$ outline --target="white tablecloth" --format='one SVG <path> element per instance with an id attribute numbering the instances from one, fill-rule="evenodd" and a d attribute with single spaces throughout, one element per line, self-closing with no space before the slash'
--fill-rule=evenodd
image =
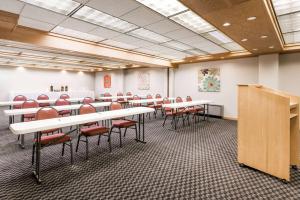
<path id="1" fill-rule="evenodd" d="M 87 90 L 85 91 L 77 91 L 59 92 L 39 91 L 30 92 L 18 91 L 11 91 L 9 94 L 9 100 L 13 100 L 15 96 L 19 95 L 23 95 L 29 99 L 37 99 L 38 96 L 42 94 L 48 95 L 49 97 L 49 99 L 57 99 L 59 98 L 61 94 L 67 94 L 71 97 L 69 98 L 79 98 L 90 97 L 94 98 L 95 96 L 94 91 Z"/>

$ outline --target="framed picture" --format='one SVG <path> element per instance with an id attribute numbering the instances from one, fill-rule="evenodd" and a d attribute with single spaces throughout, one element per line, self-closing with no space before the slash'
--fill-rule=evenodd
<path id="1" fill-rule="evenodd" d="M 203 68 L 198 71 L 198 88 L 199 92 L 220 92 L 220 69 L 218 68 Z"/>
<path id="2" fill-rule="evenodd" d="M 150 74 L 147 72 L 139 72 L 138 75 L 138 89 L 141 90 L 149 90 L 150 88 Z"/>
<path id="3" fill-rule="evenodd" d="M 104 88 L 111 88 L 111 75 L 110 74 L 106 74 L 104 77 Z"/>

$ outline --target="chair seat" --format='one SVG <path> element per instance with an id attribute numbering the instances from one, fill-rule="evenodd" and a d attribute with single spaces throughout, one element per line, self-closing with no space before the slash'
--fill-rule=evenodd
<path id="1" fill-rule="evenodd" d="M 86 136 L 102 135 L 103 134 L 108 133 L 109 129 L 105 127 L 101 126 L 90 126 L 92 127 L 87 127 L 81 128 L 81 133 Z"/>
<path id="2" fill-rule="evenodd" d="M 67 110 L 66 110 L 59 111 L 59 114 L 62 115 L 67 115 L 71 113 L 71 111 Z"/>
<path id="3" fill-rule="evenodd" d="M 59 133 L 55 134 L 47 136 L 42 136 L 41 139 L 41 143 L 42 145 L 51 144 L 56 144 L 63 143 L 69 141 L 71 141 L 71 137 L 68 135 L 63 134 L 65 133 Z M 34 142 L 36 142 L 36 139 L 34 139 Z"/>
<path id="4" fill-rule="evenodd" d="M 133 120 L 115 120 L 112 122 L 112 126 L 122 128 L 131 127 L 129 126 L 134 126 L 137 122 Z"/>
<path id="5" fill-rule="evenodd" d="M 128 101 L 123 100 L 119 100 L 116 102 L 123 104 L 128 103 Z"/>
<path id="6" fill-rule="evenodd" d="M 42 107 L 47 107 L 51 105 L 48 103 L 40 103 L 39 106 Z"/>
<path id="7" fill-rule="evenodd" d="M 185 113 L 182 111 L 172 111 L 174 112 L 170 111 L 167 111 L 166 114 L 168 116 L 177 115 L 181 115 Z"/>
<path id="8" fill-rule="evenodd" d="M 24 122 L 28 122 L 33 121 L 35 120 L 34 116 L 33 118 L 29 118 L 25 117 L 27 118 L 24 117 Z"/>

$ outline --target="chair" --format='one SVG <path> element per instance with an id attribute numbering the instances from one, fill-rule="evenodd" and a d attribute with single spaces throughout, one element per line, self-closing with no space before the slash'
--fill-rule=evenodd
<path id="1" fill-rule="evenodd" d="M 69 99 L 71 97 L 67 94 L 61 94 L 60 97 L 60 99 Z"/>
<path id="2" fill-rule="evenodd" d="M 102 126 L 100 126 L 98 122 L 93 122 L 89 123 L 81 125 L 80 132 L 79 136 L 78 137 L 76 149 L 76 153 L 78 150 L 80 140 L 86 143 L 86 159 L 88 159 L 88 153 L 89 149 L 88 144 L 88 138 L 91 137 L 95 136 L 99 136 L 98 141 L 98 145 L 100 144 L 100 140 L 101 136 L 108 136 L 109 147 L 111 151 L 111 142 L 109 132 L 109 128 Z M 97 112 L 96 111 L 96 108 L 94 107 L 90 104 L 85 104 L 80 107 L 79 112 L 80 115 L 88 114 Z M 85 140 L 81 140 L 81 136 L 85 136 Z M 104 134 L 107 133 L 107 135 Z"/>
<path id="3" fill-rule="evenodd" d="M 26 100 L 22 105 L 22 109 L 31 108 L 38 108 L 39 106 L 38 102 L 34 100 Z M 26 114 L 22 115 L 22 121 L 25 122 L 31 121 L 35 120 L 35 115 L 37 114 L 33 113 L 31 114 Z"/>
<path id="4" fill-rule="evenodd" d="M 104 92 L 104 97 L 111 97 L 112 95 L 110 93 L 106 92 L 105 94 Z M 103 101 L 108 102 L 112 102 L 112 99 L 106 99 Z"/>
<path id="5" fill-rule="evenodd" d="M 164 127 L 166 120 L 168 117 L 172 117 L 172 122 L 170 123 L 175 123 L 175 127 L 176 129 L 177 121 L 177 117 L 182 117 L 183 119 L 184 112 L 181 110 L 180 109 L 176 110 L 166 107 L 164 108 L 165 118 L 163 124 Z M 168 98 L 164 98 L 163 100 L 163 104 L 170 104 L 171 102 Z"/>
<path id="6" fill-rule="evenodd" d="M 62 133 L 60 129 L 53 129 L 51 130 L 43 131 L 39 134 L 41 134 L 40 139 L 41 146 L 42 148 L 47 146 L 59 144 L 62 144 L 62 156 L 64 155 L 64 151 L 66 143 L 70 148 L 71 158 L 71 164 L 73 164 L 73 154 L 71 137 L 68 135 L 64 133 Z M 36 120 L 41 120 L 54 118 L 58 118 L 59 114 L 56 109 L 49 107 L 44 107 L 46 108 L 41 108 L 36 114 Z M 34 164 L 35 150 L 37 143 L 37 139 L 38 135 L 36 135 L 33 145 L 32 162 L 32 164 Z M 45 136 L 42 136 L 51 132 L 53 133 L 55 134 Z M 54 133 L 56 131 L 59 133 Z"/>
<path id="7" fill-rule="evenodd" d="M 162 107 L 163 101 L 156 101 L 155 108 L 156 106 L 156 113 L 159 109 L 161 112 L 162 117 L 163 115 L 163 111 Z M 163 97 L 159 94 L 156 94 L 155 97 L 156 99 L 160 99 Z"/>
<path id="8" fill-rule="evenodd" d="M 49 100 L 49 97 L 47 95 L 43 94 L 42 94 L 38 96 L 37 99 L 38 100 Z M 39 103 L 39 107 L 45 107 L 50 106 L 50 103 Z"/>
<path id="9" fill-rule="evenodd" d="M 132 93 L 131 92 L 127 92 L 126 95 L 126 96 L 132 96 Z M 133 100 L 133 97 L 128 97 L 127 100 L 128 101 Z"/>
<path id="10" fill-rule="evenodd" d="M 156 119 L 156 108 L 154 102 L 147 102 L 147 107 L 152 108 L 153 108 L 155 109 L 154 114 Z M 148 94 L 146 97 L 146 99 L 153 99 L 152 95 Z M 149 118 L 150 119 L 151 119 L 151 115 L 152 114 L 148 113 L 147 112 L 146 117 L 148 114 Z"/>
<path id="11" fill-rule="evenodd" d="M 83 100 L 83 104 L 88 104 L 96 102 L 95 101 L 93 98 L 89 97 L 85 97 Z"/>
<path id="12" fill-rule="evenodd" d="M 117 102 L 121 104 L 125 104 L 129 102 L 127 101 L 123 98 L 123 93 L 119 92 L 117 93 L 118 99 L 117 97 Z"/>
<path id="13" fill-rule="evenodd" d="M 64 99 L 59 99 L 55 102 L 55 106 L 60 106 L 69 105 L 71 104 L 68 100 Z M 59 110 L 59 115 L 62 116 L 62 117 L 71 115 L 71 111 L 69 110 L 61 110 L 60 112 Z"/>
<path id="14" fill-rule="evenodd" d="M 141 98 L 139 96 L 135 95 L 133 96 L 133 100 L 141 100 Z M 141 105 L 141 103 L 133 103 L 132 106 L 135 107 L 140 107 Z"/>
<path id="15" fill-rule="evenodd" d="M 196 122 L 196 118 L 194 117 L 199 116 L 200 113 L 204 114 L 205 110 L 202 106 L 190 106 L 188 109 L 189 113 L 193 114 L 193 118 L 194 118 Z M 186 99 L 186 101 L 192 101 L 192 100 L 191 96 L 187 96 Z"/>
<path id="16" fill-rule="evenodd" d="M 128 128 L 133 129 L 135 129 L 136 137 L 137 139 L 137 122 L 133 120 L 130 120 L 123 118 L 112 119 L 112 124 L 109 135 L 111 135 L 112 132 L 117 133 L 119 133 L 120 139 L 120 147 L 122 147 L 122 134 L 121 129 L 123 128 L 125 129 L 124 134 L 124 138 L 126 135 L 126 133 Z M 113 110 L 118 110 L 122 109 L 122 105 L 121 104 L 117 102 L 113 102 L 111 105 L 110 109 Z M 116 128 L 119 130 L 117 132 L 112 130 Z"/>
<path id="17" fill-rule="evenodd" d="M 22 95 L 18 95 L 14 97 L 13 101 L 25 101 L 28 99 L 24 96 Z M 15 105 L 14 104 L 13 109 L 21 109 L 22 105 L 23 104 L 18 104 L 20 105 Z"/>

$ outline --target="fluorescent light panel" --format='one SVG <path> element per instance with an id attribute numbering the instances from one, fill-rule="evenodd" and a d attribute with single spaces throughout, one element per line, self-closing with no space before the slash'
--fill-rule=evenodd
<path id="1" fill-rule="evenodd" d="M 233 42 L 231 39 L 221 32 L 217 30 L 215 31 L 209 32 L 205 34 L 203 34 L 204 37 L 218 44 L 223 44 Z"/>
<path id="2" fill-rule="evenodd" d="M 21 0 L 21 1 L 40 7 L 60 13 L 66 15 L 73 11 L 76 8 L 80 5 L 80 3 L 70 0 Z"/>
<path id="3" fill-rule="evenodd" d="M 192 11 L 188 11 L 177 15 L 170 18 L 171 19 L 189 29 L 194 31 L 198 33 L 203 33 L 215 30 L 215 28 L 199 16 L 193 12 Z"/>
<path id="4" fill-rule="evenodd" d="M 127 44 L 125 43 L 112 40 L 106 40 L 102 42 L 101 43 L 112 46 L 126 49 L 134 49 L 139 48 L 133 45 Z"/>
<path id="5" fill-rule="evenodd" d="M 300 1 L 298 0 L 273 0 L 273 5 L 277 16 L 295 12 L 300 11 Z"/>
<path id="6" fill-rule="evenodd" d="M 184 51 L 186 52 L 193 55 L 204 55 L 208 54 L 200 50 L 196 49 L 189 49 Z"/>
<path id="7" fill-rule="evenodd" d="M 66 28 L 58 26 L 51 31 L 51 32 L 67 36 L 76 38 L 90 41 L 94 42 L 98 42 L 103 40 L 105 39 L 94 35 L 93 35 L 86 33 L 81 32 Z"/>
<path id="8" fill-rule="evenodd" d="M 168 47 L 174 48 L 181 51 L 187 50 L 192 48 L 191 47 L 182 43 L 175 41 L 170 41 L 162 44 Z"/>
<path id="9" fill-rule="evenodd" d="M 121 32 L 125 32 L 138 28 L 136 25 L 132 24 L 120 19 L 107 14 L 92 8 L 85 6 L 84 6 L 76 12 L 73 16 L 74 17 L 82 20 L 108 28 L 114 30 Z"/>
<path id="10" fill-rule="evenodd" d="M 137 1 L 163 15 L 167 17 L 184 11 L 189 9 L 177 0 L 135 0 Z"/>
<path id="11" fill-rule="evenodd" d="M 231 51 L 239 51 L 246 50 L 238 44 L 234 42 L 230 42 L 232 43 L 227 43 L 222 45 L 223 47 Z"/>
<path id="12" fill-rule="evenodd" d="M 296 43 L 300 43 L 300 31 L 296 32 L 295 32 L 283 34 L 284 39 L 285 41 L 285 43 L 290 44 Z"/>
<path id="13" fill-rule="evenodd" d="M 300 29 L 300 12 L 296 13 L 287 15 L 281 16 L 278 17 L 279 24 L 281 28 L 281 31 L 284 33 L 296 31 L 299 31 Z"/>
<path id="14" fill-rule="evenodd" d="M 134 30 L 128 33 L 131 35 L 142 39 L 143 39 L 157 43 L 162 43 L 170 41 L 171 39 L 168 38 L 159 34 L 153 32 L 143 28 L 139 28 L 139 29 Z"/>

